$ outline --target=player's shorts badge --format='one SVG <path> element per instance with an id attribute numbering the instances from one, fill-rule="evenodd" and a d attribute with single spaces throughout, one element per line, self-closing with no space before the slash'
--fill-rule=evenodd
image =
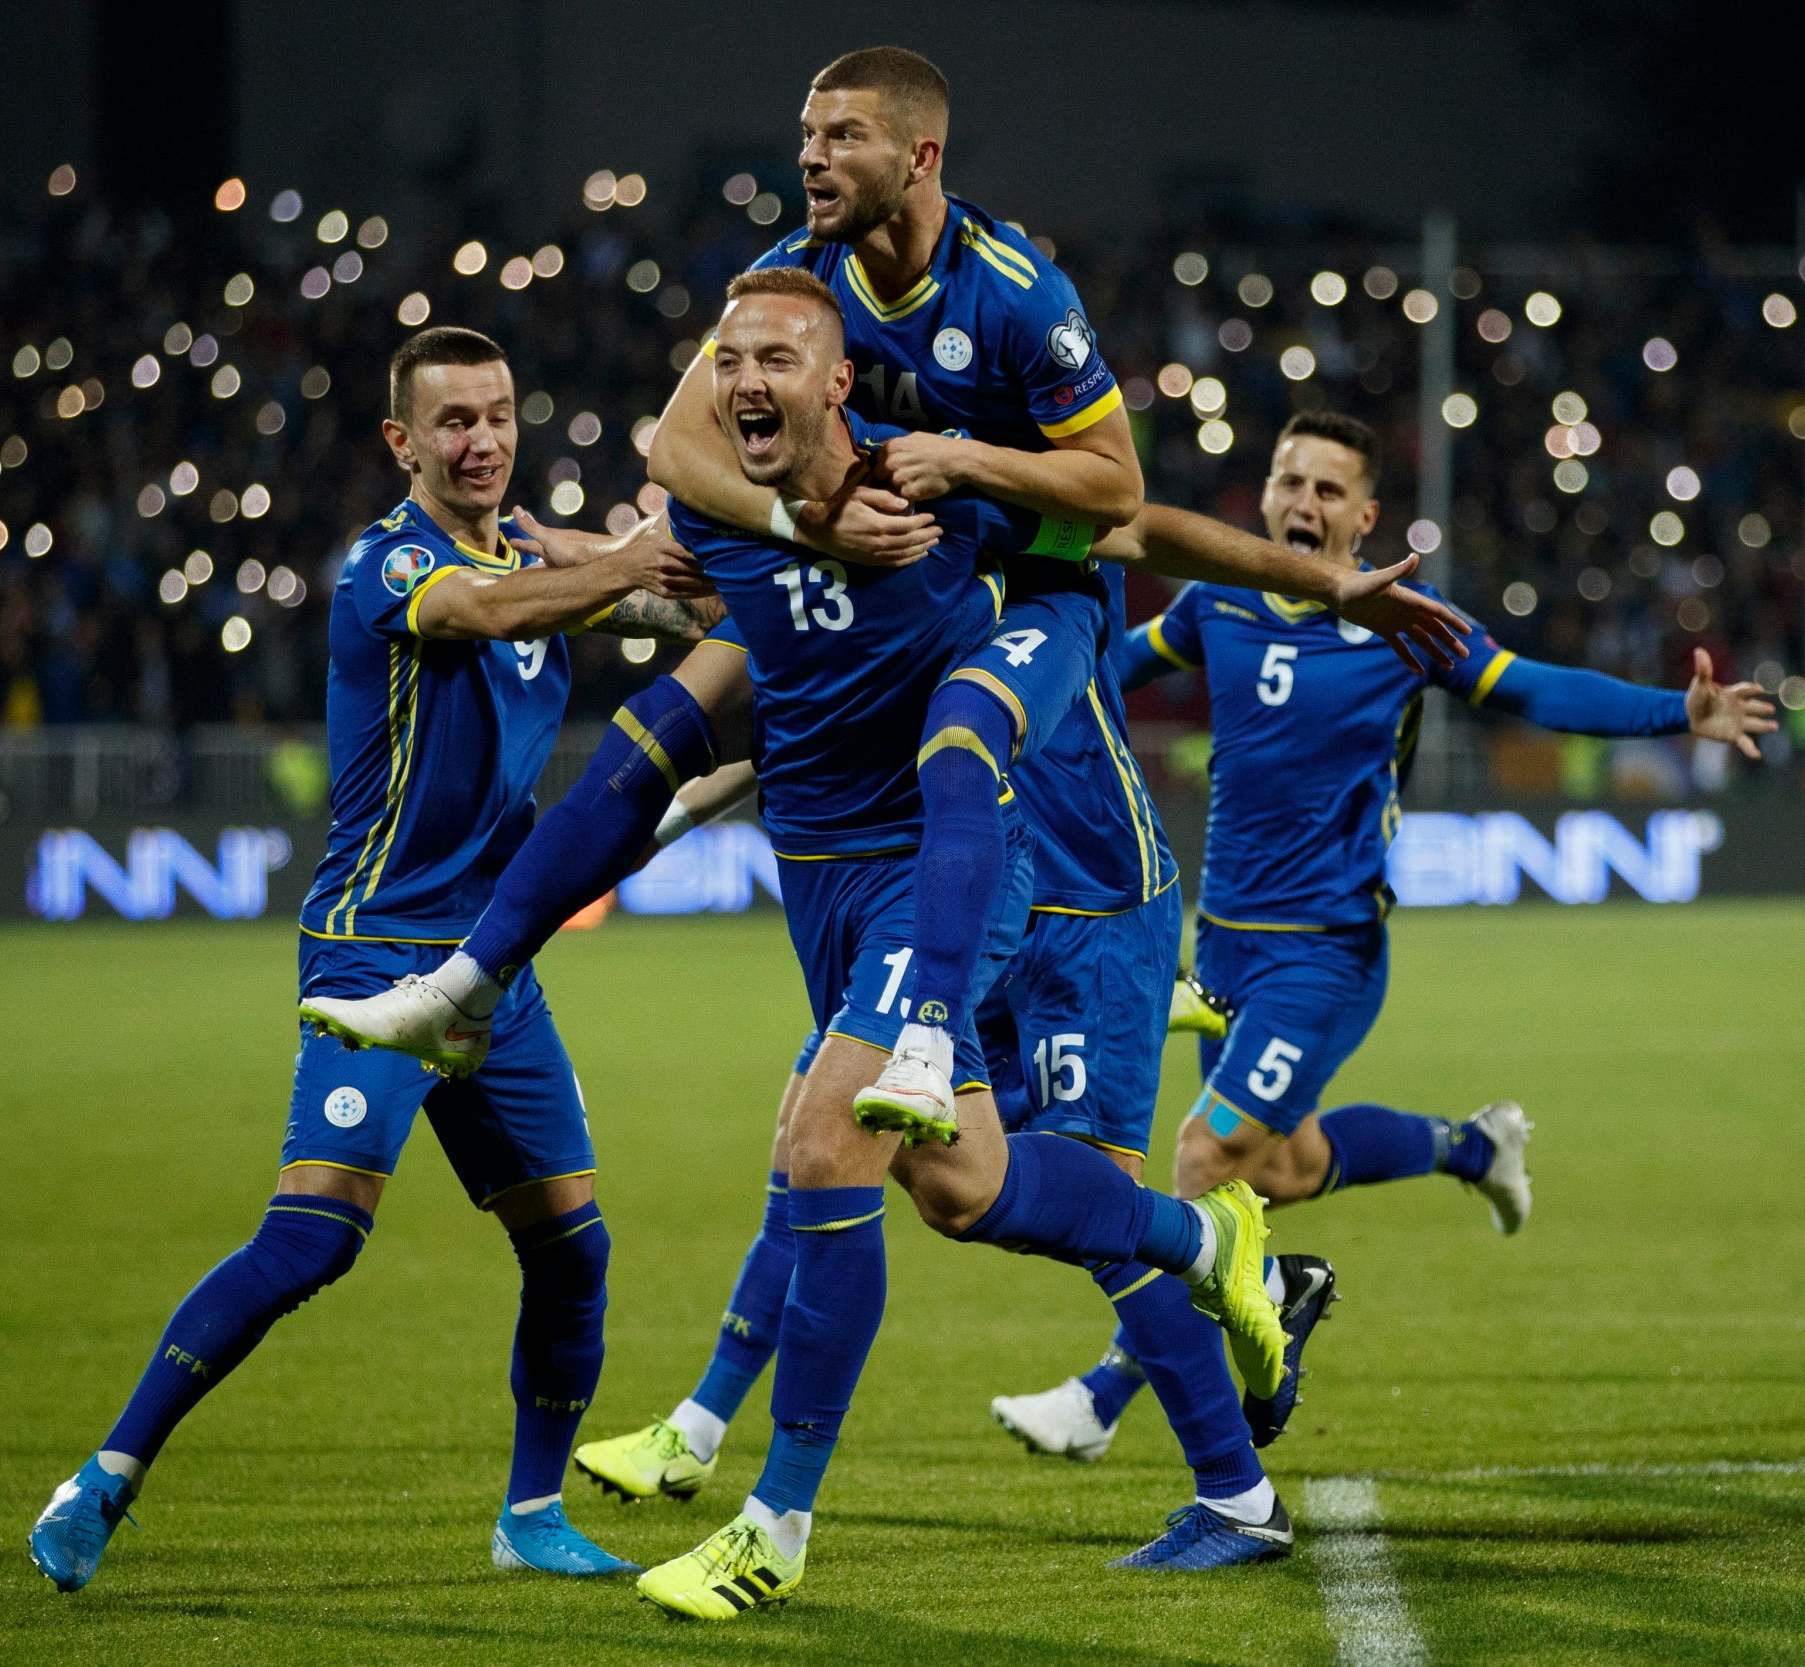
<path id="1" fill-rule="evenodd" d="M 1088 323 L 1076 308 L 1070 308 L 1064 319 L 1051 327 L 1046 338 L 1047 351 L 1058 364 L 1075 373 L 1083 367 L 1090 358 L 1094 344 L 1094 336 Z"/>
<path id="2" fill-rule="evenodd" d="M 397 597 L 408 597 L 424 576 L 433 569 L 436 559 L 434 553 L 426 547 L 415 545 L 403 545 L 390 550 L 384 557 L 381 570 L 384 586 Z"/>
<path id="3" fill-rule="evenodd" d="M 362 1123 L 367 1113 L 367 1098 L 356 1086 L 346 1085 L 334 1089 L 326 1096 L 323 1108 L 326 1119 L 336 1127 L 350 1128 Z"/>
<path id="4" fill-rule="evenodd" d="M 936 361 L 945 369 L 951 372 L 962 371 L 971 364 L 974 354 L 972 341 L 966 333 L 959 329 L 950 327 L 939 332 L 933 343 L 933 351 Z"/>

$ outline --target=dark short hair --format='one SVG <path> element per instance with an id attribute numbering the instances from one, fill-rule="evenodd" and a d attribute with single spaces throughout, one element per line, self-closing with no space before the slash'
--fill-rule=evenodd
<path id="1" fill-rule="evenodd" d="M 1316 411 L 1295 414 L 1280 431 L 1277 443 L 1293 437 L 1320 437 L 1340 444 L 1357 453 L 1363 460 L 1363 473 L 1370 491 L 1376 491 L 1381 469 L 1381 444 L 1375 429 L 1356 418 L 1333 411 Z"/>
<path id="2" fill-rule="evenodd" d="M 404 341 L 391 357 L 389 372 L 390 415 L 396 422 L 405 422 L 411 413 L 413 374 L 420 368 L 441 365 L 474 366 L 498 362 L 508 364 L 505 350 L 486 334 L 462 326 L 437 326 L 421 330 Z"/>
<path id="3" fill-rule="evenodd" d="M 759 267 L 739 274 L 729 283 L 726 293 L 729 302 L 748 297 L 764 295 L 803 299 L 816 303 L 831 314 L 844 340 L 844 315 L 831 289 L 813 273 L 798 267 Z"/>
<path id="4" fill-rule="evenodd" d="M 950 92 L 945 75 L 929 59 L 904 47 L 880 46 L 851 51 L 835 59 L 812 78 L 811 91 L 874 90 L 920 124 L 944 130 L 950 113 Z"/>

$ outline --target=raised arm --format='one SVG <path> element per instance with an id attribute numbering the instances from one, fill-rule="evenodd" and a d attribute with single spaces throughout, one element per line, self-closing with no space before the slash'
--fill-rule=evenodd
<path id="1" fill-rule="evenodd" d="M 752 484 L 743 474 L 731 443 L 721 429 L 713 404 L 711 357 L 703 352 L 686 369 L 657 426 L 647 463 L 649 478 L 683 502 L 715 522 L 753 532 L 775 532 L 803 546 L 864 565 L 904 565 L 925 555 L 942 536 L 932 513 L 918 511 L 898 493 L 859 483 L 830 501 L 783 500 L 773 487 Z"/>
<path id="2" fill-rule="evenodd" d="M 1686 691 L 1643 687 L 1599 672 L 1553 665 L 1498 650 L 1467 695 L 1470 701 L 1506 711 L 1553 730 L 1600 736 L 1660 735 L 1684 733 L 1735 745 L 1750 759 L 1760 761 L 1756 736 L 1775 730 L 1774 709 L 1757 683 L 1746 682 L 1725 686 L 1715 683 L 1710 655 L 1700 647 L 1694 654 L 1695 675 Z"/>
<path id="3" fill-rule="evenodd" d="M 1128 526 L 1112 530 L 1093 546 L 1092 553 L 1100 558 L 1142 566 L 1171 577 L 1235 586 L 1320 602 L 1344 618 L 1381 636 L 1412 669 L 1423 670 L 1423 660 L 1445 668 L 1467 652 L 1461 640 L 1471 628 L 1457 610 L 1433 598 L 1396 584 L 1415 570 L 1419 559 L 1414 554 L 1386 569 L 1341 568 L 1244 532 L 1208 516 L 1163 505 L 1148 504 Z"/>

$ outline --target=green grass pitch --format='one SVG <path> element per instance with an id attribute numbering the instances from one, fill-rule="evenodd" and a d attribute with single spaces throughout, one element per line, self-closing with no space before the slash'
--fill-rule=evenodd
<path id="1" fill-rule="evenodd" d="M 501 1232 L 465 1206 L 422 1123 L 357 1273 L 292 1317 L 175 1438 L 93 1587 L 62 1598 L 28 1565 L 23 1539 L 46 1496 L 102 1435 L 176 1298 L 254 1227 L 270 1185 L 293 1048 L 293 936 L 282 926 L 12 928 L 0 933 L 0 993 L 14 1039 L 3 1076 L 5 1278 L 0 1290 L 1 1660 L 37 1663 L 879 1663 L 1104 1667 L 1117 1663 L 1316 1663 L 1371 1660 L 1507 1663 L 1778 1662 L 1805 1659 L 1805 1136 L 1805 905 L 1417 914 L 1399 922 L 1388 1013 L 1332 1094 L 1455 1113 L 1513 1094 L 1535 1117 L 1536 1217 L 1519 1240 L 1497 1239 L 1481 1202 L 1442 1177 L 1344 1195 L 1278 1215 L 1275 1245 L 1332 1254 L 1348 1297 L 1315 1347 L 1305 1403 L 1271 1465 L 1301 1531 L 1289 1562 L 1207 1576 L 1123 1576 L 1104 1562 L 1154 1535 L 1189 1479 L 1149 1397 L 1137 1403 L 1103 1464 L 1030 1461 L 987 1420 L 990 1394 L 1044 1388 L 1096 1357 L 1110 1323 L 1081 1272 L 934 1239 L 892 1191 L 889 1313 L 819 1507 L 810 1575 L 796 1602 L 715 1630 L 664 1620 L 622 1588 L 494 1572 L 486 1548 L 505 1473 L 514 1268 Z M 587 1091 L 614 1250 L 606 1366 L 589 1434 L 613 1433 L 668 1409 L 692 1384 L 759 1209 L 771 1111 L 806 1018 L 780 920 L 617 921 L 555 944 L 540 965 Z M 686 1548 L 738 1508 L 765 1445 L 761 1388 L 700 1503 L 619 1508 L 573 1477 L 572 1515 L 611 1549 L 649 1564 Z M 1151 1175 L 1163 1178 L 1174 1126 L 1195 1089 L 1188 1049 L 1173 1045 Z M 1373 1478 L 1378 1530 L 1324 1529 L 1342 1477 Z"/>

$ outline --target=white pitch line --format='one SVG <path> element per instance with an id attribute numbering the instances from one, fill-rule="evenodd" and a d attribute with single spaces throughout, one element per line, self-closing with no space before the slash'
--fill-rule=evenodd
<path id="1" fill-rule="evenodd" d="M 1377 1479 L 1404 1482 L 1439 1482 L 1505 1479 L 1667 1478 L 1707 1478 L 1764 1475 L 1794 1476 L 1805 1475 L 1805 1460 L 1763 1461 L 1716 1460 L 1687 1463 L 1611 1463 L 1603 1462 L 1542 1466 L 1496 1466 L 1441 1470 L 1389 1469 L 1372 1472 Z"/>
<path id="2" fill-rule="evenodd" d="M 1309 1543 L 1323 1597 L 1326 1620 L 1336 1642 L 1338 1667 L 1420 1667 L 1428 1661 L 1425 1646 L 1413 1623 L 1393 1571 L 1386 1538 L 1379 1530 L 1381 1519 L 1376 1483 L 1370 1478 L 1342 1477 L 1306 1481 L 1303 1509 L 1313 1531 Z"/>

